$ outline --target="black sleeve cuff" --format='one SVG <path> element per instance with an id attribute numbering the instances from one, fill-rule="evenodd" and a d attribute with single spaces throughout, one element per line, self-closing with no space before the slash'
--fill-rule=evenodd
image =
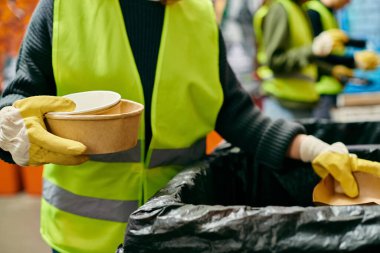
<path id="1" fill-rule="evenodd" d="M 284 120 L 277 120 L 272 124 L 275 124 L 271 127 L 268 127 L 264 133 L 258 146 L 258 150 L 255 161 L 259 163 L 274 169 L 279 170 L 283 168 L 283 163 L 287 152 L 291 142 L 292 142 L 296 135 L 300 134 L 304 134 L 306 131 L 304 127 L 301 124 Z"/>

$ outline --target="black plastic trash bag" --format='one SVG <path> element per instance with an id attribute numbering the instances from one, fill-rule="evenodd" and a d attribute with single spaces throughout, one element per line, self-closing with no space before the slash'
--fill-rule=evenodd
<path id="1" fill-rule="evenodd" d="M 312 190 L 320 179 L 314 173 L 310 164 L 288 159 L 285 163 L 284 170 L 276 171 L 257 166 L 252 159 L 237 148 L 226 146 L 204 160 L 187 168 L 176 176 L 150 200 L 131 215 L 123 245 L 118 252 L 232 252 L 369 252 L 380 252 L 380 206 L 312 206 Z M 362 158 L 380 162 L 380 149 L 361 146 L 352 151 Z M 342 131 L 328 125 L 318 128 L 320 138 L 325 139 L 330 137 L 332 142 L 342 140 L 336 135 Z M 347 133 L 351 128 L 342 123 L 345 127 L 347 139 L 360 137 Z M 315 133 L 310 130 L 315 123 L 304 123 L 308 133 Z M 348 144 L 373 144 L 369 136 L 364 143 L 351 142 Z M 325 133 L 321 128 L 329 129 Z"/>

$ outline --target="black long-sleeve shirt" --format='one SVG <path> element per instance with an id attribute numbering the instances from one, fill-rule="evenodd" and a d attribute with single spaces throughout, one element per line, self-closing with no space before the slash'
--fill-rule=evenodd
<path id="1" fill-rule="evenodd" d="M 216 131 L 232 144 L 240 147 L 247 152 L 255 155 L 258 160 L 273 168 L 280 168 L 283 159 L 290 143 L 296 134 L 303 133 L 304 129 L 301 125 L 281 120 L 273 121 L 261 114 L 258 108 L 254 105 L 250 96 L 241 86 L 227 61 L 224 43 L 220 33 L 220 54 L 219 59 L 220 79 L 224 95 L 224 101 L 217 118 Z M 56 87 L 52 64 L 52 52 L 53 0 L 41 0 L 38 5 L 33 15 L 21 47 L 16 69 L 16 77 L 4 91 L 0 100 L 0 108 L 11 104 L 16 100 L 35 95 L 56 95 Z M 120 2 L 128 36 L 143 86 L 145 101 L 146 119 L 146 141 L 150 141 L 151 137 L 150 116 L 151 101 L 158 53 L 165 10 L 165 6 L 157 2 L 136 0 L 124 0 Z M 1 151 L 0 158 L 12 162 L 8 152 Z"/>

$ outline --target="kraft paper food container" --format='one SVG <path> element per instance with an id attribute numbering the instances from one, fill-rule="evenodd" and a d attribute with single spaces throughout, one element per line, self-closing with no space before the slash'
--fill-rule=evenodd
<path id="1" fill-rule="evenodd" d="M 135 146 L 137 143 L 140 120 L 144 107 L 143 105 L 133 101 L 122 99 L 119 103 L 112 107 L 104 110 L 86 114 L 72 115 L 50 114 L 45 114 L 47 130 L 56 135 L 65 138 L 81 142 L 87 147 L 86 154 L 107 154 L 127 150 Z"/>
<path id="2" fill-rule="evenodd" d="M 380 204 L 380 177 L 368 173 L 358 172 L 354 172 L 353 174 L 359 188 L 359 194 L 356 198 L 351 198 L 344 194 L 342 189 L 340 185 L 336 182 L 332 176 L 330 175 L 323 179 L 318 183 L 314 189 L 313 194 L 313 201 L 318 204 L 327 205 L 343 205 L 376 204 Z"/>

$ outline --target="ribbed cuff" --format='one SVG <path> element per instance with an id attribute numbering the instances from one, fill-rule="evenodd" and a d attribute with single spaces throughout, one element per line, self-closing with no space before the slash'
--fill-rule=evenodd
<path id="1" fill-rule="evenodd" d="M 298 123 L 282 120 L 278 120 L 273 122 L 273 126 L 269 127 L 264 133 L 258 146 L 258 151 L 256 157 L 258 163 L 277 170 L 283 169 L 283 162 L 286 156 L 289 147 L 295 136 L 299 134 L 303 134 L 306 132 L 304 127 Z"/>

